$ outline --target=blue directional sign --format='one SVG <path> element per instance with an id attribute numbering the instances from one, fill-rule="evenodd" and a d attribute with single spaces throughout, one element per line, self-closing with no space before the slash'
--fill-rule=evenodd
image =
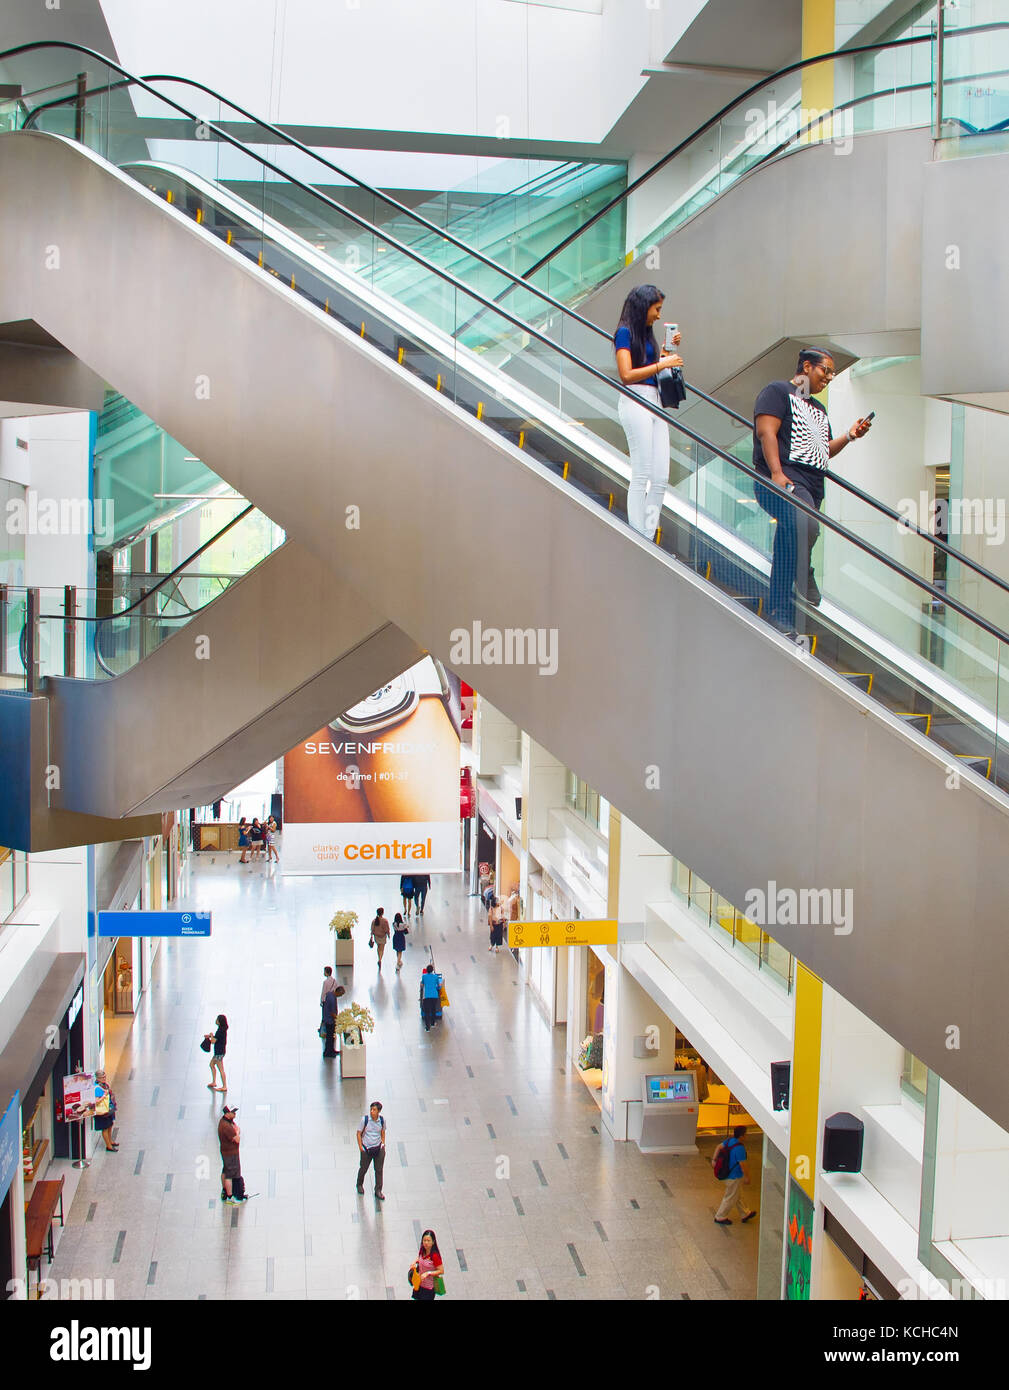
<path id="1" fill-rule="evenodd" d="M 209 937 L 211 933 L 211 914 L 207 912 L 185 911 L 99 911 L 98 916 L 98 937 Z"/>
<path id="2" fill-rule="evenodd" d="M 15 1176 L 18 1165 L 21 1161 L 20 1093 L 16 1090 L 0 1122 L 0 1201 L 4 1198 Z"/>

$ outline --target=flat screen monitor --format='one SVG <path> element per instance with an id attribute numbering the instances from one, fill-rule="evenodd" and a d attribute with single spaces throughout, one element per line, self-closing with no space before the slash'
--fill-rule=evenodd
<path id="1" fill-rule="evenodd" d="M 673 1072 L 659 1075 L 646 1075 L 645 1080 L 645 1102 L 650 1105 L 659 1105 L 696 1102 L 695 1076 L 693 1072 Z"/>

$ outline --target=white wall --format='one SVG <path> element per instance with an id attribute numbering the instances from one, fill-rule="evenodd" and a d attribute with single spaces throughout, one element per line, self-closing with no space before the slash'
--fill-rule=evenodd
<path id="1" fill-rule="evenodd" d="M 924 1111 L 902 1097 L 900 1082 L 904 1048 L 836 992 L 824 984 L 823 993 L 819 1133 L 821 1143 L 825 1118 L 843 1110 L 862 1120 L 865 1126 L 862 1175 L 915 1231 L 919 1224 Z"/>
<path id="2" fill-rule="evenodd" d="M 501 0 L 459 0 L 438 4 L 406 0 L 216 0 L 212 6 L 201 0 L 102 0 L 102 7 L 123 66 L 135 72 L 172 72 L 199 79 L 274 121 L 318 125 L 595 141 L 604 135 L 642 85 L 641 69 L 662 59 L 707 0 L 679 0 L 652 9 L 640 0 L 608 0 L 602 5 L 559 6 Z"/>
<path id="3" fill-rule="evenodd" d="M 84 412 L 38 416 L 18 422 L 27 433 L 28 442 L 29 486 L 43 499 L 88 499 L 90 494 L 89 414 Z M 68 583 L 85 589 L 89 582 L 89 538 L 82 528 L 76 534 L 72 531 L 52 535 L 28 534 L 25 539 L 26 582 L 30 585 L 61 587 Z"/>
<path id="4" fill-rule="evenodd" d="M 31 854 L 29 865 L 30 894 L 22 912 L 53 911 L 59 916 L 59 951 L 87 953 L 87 891 L 86 848 L 82 846 Z"/>
<path id="5" fill-rule="evenodd" d="M 940 1082 L 940 1088 L 934 1204 L 933 1240 L 937 1241 L 1009 1236 L 1009 1135 L 945 1082 Z"/>
<path id="6" fill-rule="evenodd" d="M 478 776 L 491 777 L 500 775 L 505 765 L 515 765 L 521 761 L 520 732 L 515 724 L 482 697 L 478 696 L 475 703 L 473 742 L 473 766 Z"/>

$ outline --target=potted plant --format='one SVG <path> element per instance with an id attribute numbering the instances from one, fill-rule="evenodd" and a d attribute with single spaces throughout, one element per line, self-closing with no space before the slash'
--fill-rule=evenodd
<path id="1" fill-rule="evenodd" d="M 366 1073 L 366 1047 L 362 1035 L 374 1031 L 375 1021 L 369 1009 L 353 1002 L 338 1013 L 335 1020 L 335 1031 L 342 1039 L 340 1054 L 342 1077 L 364 1077 Z"/>
<path id="2" fill-rule="evenodd" d="M 356 912 L 347 910 L 338 910 L 332 918 L 329 925 L 335 936 L 335 966 L 354 966 L 354 945 L 352 930 L 357 925 L 358 917 Z"/>

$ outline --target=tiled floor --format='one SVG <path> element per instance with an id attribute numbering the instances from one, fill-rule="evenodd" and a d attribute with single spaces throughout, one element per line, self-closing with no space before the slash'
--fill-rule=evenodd
<path id="1" fill-rule="evenodd" d="M 635 1298 L 748 1299 L 755 1295 L 758 1222 L 721 1229 L 711 1220 L 719 1193 L 705 1158 L 647 1156 L 604 1135 L 597 1106 L 564 1056 L 563 1030 L 548 1028 L 510 953 L 488 954 L 484 920 L 456 877 L 437 878 L 398 978 L 391 949 L 379 977 L 366 929 L 377 903 L 394 912 L 395 879 L 288 878 L 223 857 L 198 857 L 187 902 L 214 911 L 212 939 L 164 942 L 116 1075 L 119 1153 L 96 1152 L 78 1187 L 50 1276 L 114 1280 L 116 1298 L 271 1299 L 408 1298 L 407 1270 L 426 1226 L 438 1233 L 449 1298 Z M 356 971 L 339 971 L 352 997 L 372 1008 L 378 1023 L 367 1050 L 367 1081 L 341 1081 L 338 1062 L 323 1061 L 317 1033 L 322 966 L 334 958 L 327 921 L 338 905 L 359 911 Z M 216 1127 L 222 1097 L 206 1089 L 210 1071 L 198 1041 L 220 1011 L 229 1016 L 228 1101 L 239 1107 L 243 1171 L 254 1199 L 241 1209 L 221 1205 Z M 382 1099 L 388 1130 L 384 1204 L 357 1196 L 355 1125 L 372 1098 Z M 432 945 L 452 1002 L 441 1027 L 425 1035 L 416 998 L 426 946 Z"/>

